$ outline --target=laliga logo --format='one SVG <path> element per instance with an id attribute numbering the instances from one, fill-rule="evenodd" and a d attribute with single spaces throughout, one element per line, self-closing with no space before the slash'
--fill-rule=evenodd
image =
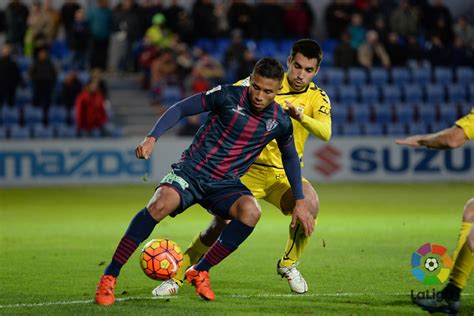
<path id="1" fill-rule="evenodd" d="M 329 177 L 338 172 L 341 168 L 340 164 L 338 161 L 342 153 L 336 148 L 330 145 L 326 145 L 315 151 L 314 155 L 318 161 L 317 165 L 315 165 L 315 169 L 324 176 Z"/>
<path id="2" fill-rule="evenodd" d="M 443 283 L 448 279 L 450 271 L 453 266 L 453 261 L 447 253 L 447 249 L 440 245 L 426 243 L 416 250 L 412 255 L 411 261 L 412 269 L 412 273 L 416 279 L 426 285 L 433 285 Z"/>

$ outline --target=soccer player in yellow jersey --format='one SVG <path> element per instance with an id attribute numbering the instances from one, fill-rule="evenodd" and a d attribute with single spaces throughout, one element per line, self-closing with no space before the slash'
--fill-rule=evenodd
<path id="1" fill-rule="evenodd" d="M 465 205 L 461 227 L 457 247 L 453 256 L 455 263 L 450 275 L 449 282 L 441 293 L 441 298 L 437 299 L 417 299 L 413 302 L 430 313 L 439 312 L 450 314 L 456 314 L 460 309 L 460 293 L 465 286 L 473 268 L 474 264 L 474 198 L 470 198 Z M 460 147 L 469 140 L 474 139 L 474 108 L 472 108 L 470 113 L 457 121 L 454 126 L 436 133 L 425 135 L 417 135 L 395 141 L 401 145 L 407 145 L 415 147 L 419 147 L 423 146 L 436 149 L 450 149 Z"/>
<path id="2" fill-rule="evenodd" d="M 262 152 L 250 169 L 241 179 L 257 199 L 263 199 L 271 203 L 281 210 L 284 215 L 292 215 L 287 244 L 283 256 L 277 261 L 277 273 L 286 278 L 292 291 L 296 293 L 304 293 L 309 289 L 306 282 L 296 267 L 296 263 L 300 258 L 314 229 L 315 222 L 319 209 L 319 200 L 316 191 L 308 181 L 303 178 L 303 188 L 308 212 L 304 214 L 298 214 L 298 218 L 302 218 L 306 221 L 297 221 L 297 214 L 292 213 L 294 201 L 288 180 L 285 175 L 281 158 L 281 154 L 275 142 L 271 142 Z M 325 92 L 311 81 L 318 72 L 322 58 L 322 51 L 318 43 L 310 39 L 303 39 L 295 42 L 287 61 L 287 71 L 284 78 L 282 88 L 275 99 L 286 111 L 292 119 L 294 131 L 294 139 L 296 148 L 302 164 L 305 141 L 310 133 L 324 141 L 328 141 L 331 136 L 330 100 Z M 185 253 L 183 263 L 175 277 L 159 285 L 152 293 L 157 296 L 175 295 L 183 283 L 185 270 L 199 259 L 216 240 L 227 222 L 221 218 L 215 216 L 210 226 L 195 237 Z M 249 85 L 249 78 L 236 82 L 236 85 Z"/>

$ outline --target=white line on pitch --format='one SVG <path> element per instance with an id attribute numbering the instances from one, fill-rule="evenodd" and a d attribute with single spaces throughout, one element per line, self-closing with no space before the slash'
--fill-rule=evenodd
<path id="1" fill-rule="evenodd" d="M 242 294 L 228 294 L 219 295 L 219 297 L 236 298 L 257 298 L 288 297 L 292 298 L 313 297 L 339 297 L 362 296 L 410 296 L 410 293 L 384 293 L 386 294 L 378 293 L 337 293 L 303 294 L 277 294 L 264 293 L 260 294 L 252 294 L 248 295 Z M 94 303 L 94 300 L 75 300 L 73 301 L 58 301 L 54 302 L 32 303 L 12 304 L 0 305 L 0 308 L 14 308 L 37 307 L 60 305 L 89 304 Z M 152 300 L 161 299 L 165 300 L 178 298 L 178 296 L 148 296 L 144 297 L 134 297 L 116 298 L 115 301 L 144 300 Z M 461 296 L 472 296 L 474 293 L 465 293 Z"/>

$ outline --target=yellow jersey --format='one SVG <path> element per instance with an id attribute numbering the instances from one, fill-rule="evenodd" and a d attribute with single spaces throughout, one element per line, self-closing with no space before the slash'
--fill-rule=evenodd
<path id="1" fill-rule="evenodd" d="M 473 139 L 474 137 L 474 106 L 471 110 L 471 112 L 467 115 L 458 120 L 455 124 L 461 128 L 462 128 L 466 135 L 468 139 Z"/>
<path id="2" fill-rule="evenodd" d="M 304 89 L 300 91 L 296 91 L 292 90 L 289 84 L 285 73 L 283 81 L 283 86 L 274 100 L 282 106 L 285 100 L 289 102 L 299 110 L 303 112 L 304 116 L 302 123 L 291 118 L 293 125 L 295 146 L 299 156 L 302 166 L 303 164 L 304 146 L 307 138 L 310 132 L 318 138 L 325 141 L 329 140 L 331 136 L 331 107 L 329 98 L 326 93 L 312 82 Z M 276 141 L 272 140 L 263 150 L 255 162 L 255 164 L 283 169 L 281 154 Z M 238 81 L 235 85 L 249 86 L 250 82 L 249 76 L 245 79 Z"/>

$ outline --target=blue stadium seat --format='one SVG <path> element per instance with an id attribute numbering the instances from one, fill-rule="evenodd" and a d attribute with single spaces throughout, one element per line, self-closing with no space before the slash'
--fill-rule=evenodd
<path id="1" fill-rule="evenodd" d="M 30 132 L 29 128 L 25 127 L 22 127 L 18 125 L 14 125 L 10 127 L 10 138 L 13 139 L 29 139 L 30 137 Z"/>
<path id="2" fill-rule="evenodd" d="M 337 123 L 332 125 L 332 136 L 343 136 L 343 124 L 337 124 Z"/>
<path id="3" fill-rule="evenodd" d="M 437 108 L 432 104 L 423 104 L 423 105 L 419 107 L 419 121 L 427 124 L 435 121 Z"/>
<path id="4" fill-rule="evenodd" d="M 68 139 L 72 138 L 76 138 L 77 134 L 76 129 L 74 126 L 60 125 L 55 127 L 56 133 L 59 138 L 68 138 Z"/>
<path id="5" fill-rule="evenodd" d="M 469 84 L 468 87 L 469 100 L 472 102 L 474 102 L 474 82 L 473 82 Z"/>
<path id="6" fill-rule="evenodd" d="M 31 103 L 32 97 L 31 89 L 26 88 L 22 88 L 17 90 L 16 101 L 17 105 L 22 106 L 27 105 L 25 104 Z"/>
<path id="7" fill-rule="evenodd" d="M 85 85 L 90 81 L 91 77 L 90 73 L 87 71 L 82 71 L 78 73 L 78 78 L 83 85 Z"/>
<path id="8" fill-rule="evenodd" d="M 215 44 L 213 40 L 208 38 L 200 38 L 195 42 L 195 46 L 199 47 L 209 53 L 215 51 Z"/>
<path id="9" fill-rule="evenodd" d="M 414 122 L 415 114 L 415 107 L 410 105 L 411 104 L 398 104 L 395 108 L 395 113 L 397 118 L 397 122 L 405 124 L 410 124 Z"/>
<path id="10" fill-rule="evenodd" d="M 293 44 L 295 40 L 294 39 L 284 38 L 286 39 L 281 39 L 278 43 L 278 49 L 280 53 L 285 53 L 283 54 L 289 55 Z M 323 57 L 326 58 L 326 56 Z"/>
<path id="11" fill-rule="evenodd" d="M 382 94 L 384 102 L 385 103 L 389 104 L 393 104 L 401 102 L 401 91 L 398 85 L 387 85 L 382 87 Z"/>
<path id="12" fill-rule="evenodd" d="M 29 105 L 28 105 L 23 108 L 24 119 L 24 123 L 28 126 L 30 127 L 36 124 L 44 122 L 43 121 L 43 110 L 40 108 Z"/>
<path id="13" fill-rule="evenodd" d="M 327 83 L 336 87 L 343 84 L 344 82 L 344 72 L 342 69 L 338 68 L 326 68 L 326 70 L 324 71 L 326 78 Z"/>
<path id="14" fill-rule="evenodd" d="M 163 89 L 162 96 L 162 101 L 166 106 L 170 106 L 179 101 L 182 99 L 182 91 L 180 87 L 178 86 L 170 85 Z"/>
<path id="15" fill-rule="evenodd" d="M 373 107 L 375 119 L 375 122 L 381 124 L 387 124 L 391 122 L 392 120 L 392 108 L 386 104 L 377 104 L 373 106 Z"/>
<path id="16" fill-rule="evenodd" d="M 343 132 L 345 136 L 358 136 L 363 134 L 361 128 L 360 124 L 356 123 L 349 123 L 344 125 L 343 126 Z"/>
<path id="17" fill-rule="evenodd" d="M 23 73 L 27 72 L 32 64 L 32 58 L 27 56 L 17 56 L 16 59 L 15 59 L 19 68 L 21 73 Z"/>
<path id="18" fill-rule="evenodd" d="M 461 105 L 460 110 L 460 116 L 464 116 L 470 113 L 472 109 L 473 107 L 474 109 L 474 105 L 470 104 L 466 104 L 468 103 Z"/>
<path id="19" fill-rule="evenodd" d="M 339 102 L 339 99 L 337 94 L 337 90 L 333 87 L 329 85 L 328 85 L 323 88 L 322 88 L 325 92 L 329 98 L 332 104 L 333 103 Z"/>
<path id="20" fill-rule="evenodd" d="M 338 40 L 329 38 L 329 39 L 324 40 L 321 44 L 321 48 L 324 52 L 328 54 L 333 55 L 335 49 L 339 43 L 339 41 Z"/>
<path id="21" fill-rule="evenodd" d="M 275 41 L 271 39 L 263 39 L 258 41 L 257 42 L 257 54 L 258 58 L 260 58 L 266 56 L 274 56 L 278 51 L 277 45 Z"/>
<path id="22" fill-rule="evenodd" d="M 4 106 L 2 107 L 1 108 L 1 116 L 0 120 L 4 126 L 9 127 L 14 125 L 18 125 L 20 122 L 20 113 L 19 108 L 16 107 Z"/>
<path id="23" fill-rule="evenodd" d="M 7 137 L 7 132 L 6 127 L 2 126 L 0 126 L 0 139 L 6 139 Z"/>
<path id="24" fill-rule="evenodd" d="M 348 71 L 348 83 L 355 86 L 359 87 L 366 84 L 367 82 L 367 75 L 365 70 L 361 68 L 350 68 Z"/>
<path id="25" fill-rule="evenodd" d="M 471 84 L 474 80 L 474 72 L 472 68 L 467 66 L 465 67 L 458 67 L 456 70 L 457 83 L 465 86 L 466 85 Z"/>
<path id="26" fill-rule="evenodd" d="M 453 124 L 457 118 L 458 117 L 457 108 L 455 104 L 449 103 L 445 103 L 441 105 L 440 104 L 439 110 L 440 108 L 440 121 L 443 122 Z"/>
<path id="27" fill-rule="evenodd" d="M 56 59 L 61 60 L 65 59 L 69 54 L 68 46 L 64 40 L 57 40 L 52 43 L 52 44 L 50 48 L 50 55 L 52 59 Z"/>
<path id="28" fill-rule="evenodd" d="M 393 67 L 391 71 L 392 83 L 396 85 L 401 86 L 410 82 L 411 82 L 411 77 L 408 68 L 402 67 Z"/>
<path id="29" fill-rule="evenodd" d="M 225 38 L 218 38 L 215 42 L 215 48 L 218 53 L 222 55 L 224 55 L 225 51 L 229 46 L 231 43 L 231 39 L 227 37 L 223 37 Z"/>
<path id="30" fill-rule="evenodd" d="M 429 103 L 436 103 L 438 104 L 444 102 L 445 98 L 444 88 L 442 85 L 438 84 L 429 84 L 427 85 L 426 86 L 426 101 Z"/>
<path id="31" fill-rule="evenodd" d="M 362 103 L 371 104 L 375 103 L 380 102 L 380 94 L 378 86 L 374 85 L 364 85 L 366 86 L 362 86 L 360 90 L 361 94 L 361 101 Z"/>
<path id="32" fill-rule="evenodd" d="M 451 68 L 445 67 L 436 67 L 434 70 L 434 75 L 435 81 L 436 83 L 444 86 L 452 83 L 453 81 L 453 74 Z"/>
<path id="33" fill-rule="evenodd" d="M 381 86 L 386 85 L 388 82 L 388 71 L 384 68 L 374 68 L 370 70 L 369 74 L 370 82 L 372 85 Z"/>
<path id="34" fill-rule="evenodd" d="M 66 108 L 59 106 L 53 106 L 49 108 L 48 115 L 48 124 L 55 126 L 60 125 L 66 124 L 67 120 L 67 112 Z"/>
<path id="35" fill-rule="evenodd" d="M 464 85 L 458 84 L 452 84 L 447 86 L 447 90 L 448 100 L 450 102 L 458 102 L 456 103 L 467 101 L 466 89 Z"/>
<path id="36" fill-rule="evenodd" d="M 33 126 L 33 136 L 34 138 L 43 139 L 49 139 L 53 138 L 54 134 L 53 129 L 51 126 L 45 126 L 42 124 L 37 124 Z"/>
<path id="37" fill-rule="evenodd" d="M 403 84 L 404 98 L 405 102 L 413 104 L 422 102 L 423 96 L 423 92 L 421 86 L 420 86 L 416 84 L 405 84 L 404 86 Z"/>
<path id="38" fill-rule="evenodd" d="M 431 81 L 431 69 L 430 69 L 426 67 L 419 67 L 412 69 L 412 72 L 413 82 L 423 86 L 430 83 Z"/>
<path id="39" fill-rule="evenodd" d="M 409 135 L 425 134 L 429 133 L 428 124 L 423 123 L 425 122 L 419 122 L 421 123 L 413 124 L 408 124 L 407 127 L 407 131 Z"/>
<path id="40" fill-rule="evenodd" d="M 356 86 L 350 85 L 343 85 L 339 87 L 339 101 L 343 103 L 353 103 L 358 101 L 357 90 Z"/>
<path id="41" fill-rule="evenodd" d="M 384 134 L 382 125 L 377 123 L 370 123 L 365 125 L 364 124 L 365 130 L 365 134 L 369 136 L 380 136 Z"/>
<path id="42" fill-rule="evenodd" d="M 333 105 L 331 109 L 331 114 L 333 123 L 334 122 L 343 124 L 348 122 L 348 108 L 343 106 L 335 106 Z"/>
<path id="43" fill-rule="evenodd" d="M 431 122 L 433 123 L 429 124 L 430 126 L 430 132 L 432 133 L 437 132 L 450 127 L 454 125 L 454 122 L 445 122 L 441 121 L 439 122 Z"/>
<path id="44" fill-rule="evenodd" d="M 399 136 L 406 135 L 406 131 L 405 124 L 401 123 L 391 123 L 386 125 L 387 135 L 395 136 Z"/>
<path id="45" fill-rule="evenodd" d="M 370 121 L 370 108 L 368 105 L 364 104 L 359 104 L 357 105 L 351 105 L 350 107 L 352 115 L 352 120 L 357 123 L 366 124 Z"/>

